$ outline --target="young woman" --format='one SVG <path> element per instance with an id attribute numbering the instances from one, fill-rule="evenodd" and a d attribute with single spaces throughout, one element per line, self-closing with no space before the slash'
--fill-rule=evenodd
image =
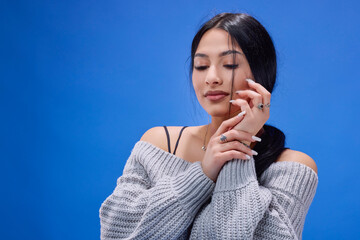
<path id="1" fill-rule="evenodd" d="M 208 125 L 187 127 L 155 127 L 147 131 L 135 145 L 125 166 L 122 176 L 118 178 L 115 190 L 103 203 L 100 208 L 101 232 L 101 239 L 301 239 L 305 218 L 316 191 L 318 181 L 316 164 L 309 156 L 301 152 L 284 148 L 285 135 L 276 128 L 265 124 L 269 117 L 271 94 L 276 78 L 276 55 L 273 43 L 265 28 L 254 18 L 246 14 L 223 13 L 214 17 L 203 25 L 193 39 L 191 53 L 191 79 L 198 101 L 211 117 L 211 121 Z"/>

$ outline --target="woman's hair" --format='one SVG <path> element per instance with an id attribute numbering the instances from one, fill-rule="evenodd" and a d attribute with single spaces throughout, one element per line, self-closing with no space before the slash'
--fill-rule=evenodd
<path id="1" fill-rule="evenodd" d="M 272 39 L 266 30 L 256 19 L 249 15 L 242 13 L 222 13 L 217 15 L 202 25 L 192 41 L 190 71 L 190 80 L 192 83 L 192 75 L 194 64 L 194 57 L 200 41 L 205 32 L 213 28 L 225 30 L 231 38 L 232 42 L 233 49 L 235 42 L 239 45 L 247 59 L 255 81 L 265 87 L 271 93 L 273 90 L 276 80 L 277 65 L 275 48 Z M 263 134 L 261 135 L 262 141 L 257 143 L 254 148 L 259 154 L 254 157 L 257 176 L 259 178 L 264 171 L 274 162 L 284 149 L 285 141 L 285 136 L 283 132 L 275 127 L 265 124 Z M 234 69 L 232 75 L 232 89 L 234 80 Z M 231 106 L 229 103 L 229 116 Z M 231 99 L 233 90 L 231 90 Z M 232 57 L 235 58 L 235 53 Z"/>

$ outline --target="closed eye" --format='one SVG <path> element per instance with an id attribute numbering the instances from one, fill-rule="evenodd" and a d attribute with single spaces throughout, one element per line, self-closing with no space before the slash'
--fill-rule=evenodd
<path id="1" fill-rule="evenodd" d="M 197 70 L 201 71 L 206 69 L 209 67 L 207 66 L 195 66 L 194 68 Z"/>
<path id="2" fill-rule="evenodd" d="M 238 67 L 238 64 L 233 64 L 235 65 L 225 65 L 223 66 L 230 69 L 234 69 Z"/>

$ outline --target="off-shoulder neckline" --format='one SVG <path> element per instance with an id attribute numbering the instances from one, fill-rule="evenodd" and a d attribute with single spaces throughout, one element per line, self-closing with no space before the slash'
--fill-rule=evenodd
<path id="1" fill-rule="evenodd" d="M 172 158 L 174 158 L 190 165 L 191 164 L 193 164 L 193 162 L 190 162 L 173 154 L 158 147 L 146 141 L 138 140 L 140 141 L 136 142 L 135 146 L 142 143 L 148 145 L 153 148 Z M 311 170 L 312 173 L 315 174 L 316 178 L 318 178 L 318 175 L 313 169 L 306 165 L 298 162 L 292 161 L 282 161 L 278 162 L 275 162 L 270 165 L 268 169 L 264 170 L 266 171 L 270 168 L 278 166 L 296 165 L 300 167 L 304 167 L 309 170 Z M 199 162 L 201 161 L 196 161 Z"/>
<path id="2" fill-rule="evenodd" d="M 176 159 L 180 160 L 189 164 L 191 164 L 193 163 L 186 160 L 175 155 L 174 154 L 164 150 L 163 149 L 158 147 L 153 144 L 146 141 L 143 141 L 141 140 L 139 141 L 134 145 L 136 145 L 140 143 L 146 144 L 161 152 L 166 155 L 172 158 L 176 158 Z"/>

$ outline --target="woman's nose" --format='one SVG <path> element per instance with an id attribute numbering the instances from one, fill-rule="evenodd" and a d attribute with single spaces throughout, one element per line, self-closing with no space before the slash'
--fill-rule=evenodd
<path id="1" fill-rule="evenodd" d="M 218 74 L 218 73 L 215 66 L 210 66 L 208 69 L 206 77 L 206 84 L 212 85 L 217 84 L 222 84 L 222 81 Z"/>

